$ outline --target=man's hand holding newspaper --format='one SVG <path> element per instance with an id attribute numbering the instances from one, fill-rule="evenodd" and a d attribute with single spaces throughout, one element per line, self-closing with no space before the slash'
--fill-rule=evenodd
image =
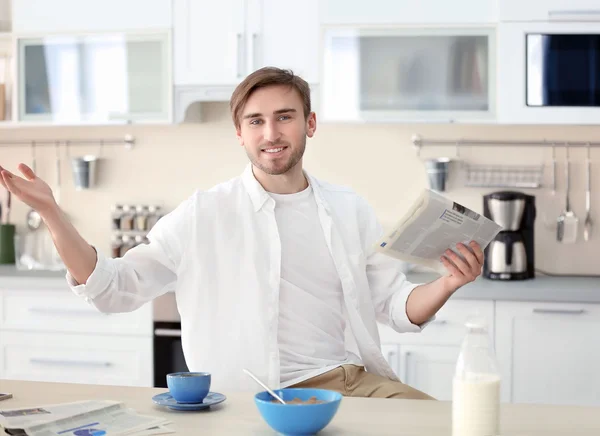
<path id="1" fill-rule="evenodd" d="M 480 276 L 484 260 L 483 250 L 501 230 L 501 226 L 481 215 L 431 190 L 425 190 L 395 227 L 375 243 L 376 251 L 409 263 L 423 265 L 444 275 L 445 286 L 451 293 Z"/>

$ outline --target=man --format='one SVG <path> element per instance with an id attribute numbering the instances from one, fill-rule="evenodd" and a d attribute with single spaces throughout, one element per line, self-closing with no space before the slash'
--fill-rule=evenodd
<path id="1" fill-rule="evenodd" d="M 367 202 L 349 189 L 324 182 L 303 171 L 302 160 L 307 137 L 313 137 L 318 122 L 311 109 L 308 83 L 290 72 L 274 68 L 263 68 L 248 76 L 233 93 L 230 104 L 238 140 L 251 161 L 242 175 L 205 191 L 198 191 L 160 220 L 148 235 L 149 243 L 130 250 L 122 258 L 111 259 L 98 252 L 81 237 L 55 203 L 51 189 L 25 165 L 18 165 L 24 179 L 3 169 L 1 182 L 9 191 L 40 213 L 68 270 L 67 279 L 74 292 L 104 312 L 125 312 L 134 310 L 170 290 L 175 290 L 181 319 L 183 348 L 189 370 L 212 372 L 214 389 L 226 390 L 257 389 L 241 370 L 248 367 L 272 387 L 307 386 L 334 389 L 346 395 L 421 399 L 432 398 L 400 382 L 381 353 L 377 321 L 387 324 L 399 332 L 419 332 L 457 289 L 479 276 L 484 256 L 478 244 L 458 247 L 466 262 L 450 250 L 441 260 L 449 273 L 429 284 L 410 284 L 399 270 L 399 262 L 374 251 L 372 246 L 383 231 Z"/>

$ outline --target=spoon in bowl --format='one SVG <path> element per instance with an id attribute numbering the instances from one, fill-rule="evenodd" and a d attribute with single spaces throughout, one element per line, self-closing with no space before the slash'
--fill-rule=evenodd
<path id="1" fill-rule="evenodd" d="M 285 405 L 285 401 L 267 386 L 251 372 L 247 369 L 243 369 L 244 372 L 248 375 L 256 382 L 261 386 L 271 395 L 280 402 Z"/>

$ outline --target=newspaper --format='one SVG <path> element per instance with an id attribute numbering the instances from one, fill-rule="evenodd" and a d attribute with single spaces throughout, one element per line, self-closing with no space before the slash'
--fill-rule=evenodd
<path id="1" fill-rule="evenodd" d="M 134 410 L 126 408 L 122 402 L 106 401 L 84 401 L 15 409 L 0 409 L 0 426 L 9 434 L 13 435 L 44 436 L 88 436 L 123 435 L 142 436 L 159 434 L 174 433 L 174 430 L 168 428 L 169 421 L 163 418 L 136 414 Z"/>
<path id="2" fill-rule="evenodd" d="M 476 241 L 484 249 L 502 229 L 497 223 L 429 189 L 425 189 L 401 220 L 393 229 L 376 242 L 374 250 L 409 263 L 421 265 L 443 274 L 447 273 L 440 259 L 446 250 L 450 249 L 464 259 L 463 255 L 456 249 L 456 244 L 460 242 L 466 244 L 472 241 Z"/>

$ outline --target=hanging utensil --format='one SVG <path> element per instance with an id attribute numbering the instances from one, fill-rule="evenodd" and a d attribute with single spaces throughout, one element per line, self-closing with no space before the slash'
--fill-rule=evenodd
<path id="1" fill-rule="evenodd" d="M 286 404 L 284 400 L 273 391 L 264 383 L 251 372 L 247 369 L 243 369 L 244 372 L 248 375 L 257 383 L 261 386 L 271 395 L 276 399 L 283 404 Z"/>
<path id="2" fill-rule="evenodd" d="M 566 178 L 566 194 L 565 198 L 566 202 L 564 212 L 559 216 L 557 226 L 557 240 L 563 243 L 576 243 L 577 238 L 579 219 L 571 209 L 569 193 L 570 189 L 570 162 L 569 147 L 567 142 L 566 147 L 565 180 Z"/>
<path id="3" fill-rule="evenodd" d="M 552 175 L 551 173 L 552 181 L 552 195 L 553 197 L 556 193 L 556 167 L 557 165 L 555 153 L 555 143 L 553 143 L 552 146 Z"/>
<path id="4" fill-rule="evenodd" d="M 584 240 L 589 241 L 591 237 L 593 222 L 591 216 L 591 169 L 590 148 L 590 144 L 588 141 L 587 146 L 587 155 L 586 164 L 587 168 L 586 173 L 586 215 L 584 223 Z"/>
<path id="5" fill-rule="evenodd" d="M 29 229 L 33 231 L 37 230 L 41 225 L 42 219 L 38 212 L 32 208 L 27 214 L 26 218 L 26 222 Z M 31 147 L 32 151 L 32 168 L 33 172 L 37 174 L 36 171 L 36 162 L 35 145 L 35 141 L 32 141 Z"/>

